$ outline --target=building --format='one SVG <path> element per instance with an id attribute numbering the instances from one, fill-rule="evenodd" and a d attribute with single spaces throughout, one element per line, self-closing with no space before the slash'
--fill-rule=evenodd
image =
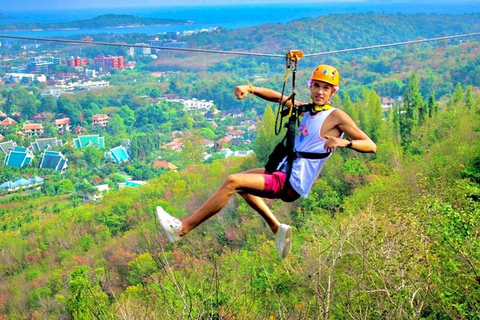
<path id="1" fill-rule="evenodd" d="M 48 70 L 48 66 L 51 65 L 58 65 L 60 64 L 60 60 L 59 58 L 55 58 L 51 56 L 43 56 L 41 57 L 31 57 L 28 62 L 27 65 L 27 72 L 30 73 L 35 73 L 37 74 L 42 73 L 46 73 Z"/>
<path id="2" fill-rule="evenodd" d="M 73 133 L 75 134 L 79 134 L 84 133 L 87 131 L 84 127 L 80 126 L 78 126 L 74 129 Z"/>
<path id="3" fill-rule="evenodd" d="M 127 162 L 131 160 L 125 147 L 123 146 L 120 146 L 113 148 L 108 152 L 106 153 L 106 157 L 111 159 L 116 163 L 120 163 Z"/>
<path id="4" fill-rule="evenodd" d="M 46 150 L 50 150 L 56 147 L 62 147 L 63 143 L 62 140 L 59 140 L 55 137 L 51 138 L 49 138 L 37 139 L 31 143 L 31 147 L 34 152 L 40 152 Z"/>
<path id="5" fill-rule="evenodd" d="M 384 97 L 382 99 L 381 97 L 382 108 L 383 112 L 386 112 L 393 108 L 395 101 L 395 100 L 390 98 Z"/>
<path id="6" fill-rule="evenodd" d="M 163 39 L 161 40 L 155 39 L 153 40 L 149 40 L 149 42 L 150 46 L 155 47 L 161 47 L 159 48 L 153 48 L 158 50 L 156 52 L 164 50 L 163 48 L 188 48 L 188 42 L 178 41 L 174 39 Z"/>
<path id="7" fill-rule="evenodd" d="M 230 126 L 227 129 L 226 135 L 227 137 L 232 139 L 237 138 L 242 138 L 244 134 L 244 131 L 239 129 L 236 129 Z"/>
<path id="8" fill-rule="evenodd" d="M 185 100 L 181 100 L 182 103 L 183 101 L 184 109 L 185 111 L 198 110 L 202 110 L 206 112 L 212 108 L 214 104 L 213 101 L 199 100 L 195 98 L 191 99 Z"/>
<path id="9" fill-rule="evenodd" d="M 2 184 L 0 184 L 0 190 L 6 190 L 10 192 L 16 191 L 20 189 L 24 189 L 32 187 L 37 186 L 44 183 L 44 179 L 37 177 L 33 177 L 35 178 L 26 179 L 22 178 L 18 180 L 14 181 L 10 180 Z"/>
<path id="10" fill-rule="evenodd" d="M 16 143 L 14 141 L 10 140 L 2 143 L 0 143 L 0 152 L 5 153 L 3 154 L 8 154 L 16 145 Z"/>
<path id="11" fill-rule="evenodd" d="M 66 65 L 72 67 L 87 66 L 88 61 L 86 57 L 77 57 L 79 56 L 75 57 L 66 58 Z"/>
<path id="12" fill-rule="evenodd" d="M 13 119 L 9 117 L 5 118 L 2 122 L 1 120 L 0 124 L 1 125 L 6 128 L 6 127 L 13 126 L 18 124 L 18 122 Z"/>
<path id="13" fill-rule="evenodd" d="M 38 167 L 44 169 L 49 169 L 53 170 L 58 171 L 63 174 L 67 168 L 67 164 L 68 160 L 66 158 L 61 152 L 51 151 L 45 150 L 40 157 Z"/>
<path id="14" fill-rule="evenodd" d="M 57 97 L 65 93 L 72 94 L 79 91 L 101 90 L 109 87 L 109 82 L 104 80 L 97 81 L 93 81 L 87 80 L 89 81 L 81 81 L 65 84 L 60 84 L 53 86 L 48 87 L 42 90 L 41 96 L 45 96 L 50 95 Z"/>
<path id="15" fill-rule="evenodd" d="M 25 78 L 29 80 L 30 81 L 34 81 L 36 80 L 40 82 L 46 82 L 47 80 L 46 76 L 42 74 L 35 74 L 16 72 L 18 73 L 6 73 L 4 77 L 7 80 L 12 81 L 17 83 L 22 81 Z"/>
<path id="16" fill-rule="evenodd" d="M 63 134 L 65 132 L 70 132 L 71 130 L 71 122 L 69 118 L 63 118 L 61 119 L 55 119 L 54 124 L 57 129 L 59 133 Z"/>
<path id="17" fill-rule="evenodd" d="M 178 171 L 178 167 L 175 165 L 169 162 L 162 160 L 156 160 L 153 165 L 154 168 L 160 168 L 167 169 L 171 170 Z"/>
<path id="18" fill-rule="evenodd" d="M 101 184 L 103 185 L 98 185 L 93 187 L 97 190 L 93 193 L 87 193 L 87 200 L 89 201 L 93 201 L 95 202 L 103 198 L 103 193 L 107 192 L 110 190 L 108 184 Z"/>
<path id="19" fill-rule="evenodd" d="M 151 55 L 151 49 L 149 46 L 149 44 L 143 43 L 135 43 L 135 45 L 134 47 L 130 47 L 129 54 L 130 55 L 132 56 L 137 55 Z"/>
<path id="20" fill-rule="evenodd" d="M 17 146 L 15 146 L 6 156 L 4 161 L 4 165 L 7 166 L 11 166 L 20 168 L 24 168 L 29 165 L 29 164 L 34 157 L 33 153 L 30 149 Z"/>
<path id="21" fill-rule="evenodd" d="M 22 127 L 22 129 L 28 136 L 41 135 L 43 134 L 43 125 L 41 124 L 35 123 L 31 124 L 29 123 L 25 123 Z"/>
<path id="22" fill-rule="evenodd" d="M 146 184 L 148 183 L 146 181 L 136 180 L 128 180 L 128 181 L 120 183 L 118 183 L 119 190 L 120 189 L 126 187 L 131 187 L 136 188 Z"/>
<path id="23" fill-rule="evenodd" d="M 98 56 L 94 58 L 94 66 L 96 70 L 102 69 L 103 71 L 107 71 L 113 68 L 114 69 L 124 70 L 125 68 L 125 64 L 124 57 L 122 56 Z"/>
<path id="24" fill-rule="evenodd" d="M 50 121 L 53 117 L 53 114 L 46 112 L 40 112 L 35 115 L 33 119 L 36 122 L 46 122 Z"/>
<path id="25" fill-rule="evenodd" d="M 232 151 L 231 149 L 227 148 L 220 150 L 220 153 L 223 154 L 226 158 L 231 157 L 246 157 L 252 155 L 254 152 L 252 150 L 244 151 L 239 150 L 237 151 Z"/>
<path id="26" fill-rule="evenodd" d="M 105 146 L 105 142 L 104 137 L 100 137 L 99 135 L 87 135 L 83 136 L 78 136 L 78 138 L 73 140 L 73 143 L 76 149 L 82 149 L 86 147 L 92 147 L 100 149 L 104 149 Z"/>
<path id="27" fill-rule="evenodd" d="M 104 114 L 97 114 L 92 116 L 93 123 L 91 123 L 95 126 L 107 127 L 108 123 L 109 116 Z"/>

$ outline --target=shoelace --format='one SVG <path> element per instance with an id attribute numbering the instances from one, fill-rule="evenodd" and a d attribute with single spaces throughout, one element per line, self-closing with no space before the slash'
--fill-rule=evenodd
<path id="1" fill-rule="evenodd" d="M 171 227 L 176 229 L 181 230 L 182 225 L 180 220 L 179 220 L 175 218 L 174 218 L 170 220 L 169 223 Z"/>

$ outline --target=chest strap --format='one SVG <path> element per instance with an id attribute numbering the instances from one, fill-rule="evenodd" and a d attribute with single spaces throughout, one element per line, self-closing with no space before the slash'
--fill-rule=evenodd
<path id="1" fill-rule="evenodd" d="M 317 159 L 322 159 L 326 158 L 331 154 L 330 152 L 326 153 L 320 153 L 306 152 L 302 152 L 294 150 L 294 157 L 297 158 Z"/>

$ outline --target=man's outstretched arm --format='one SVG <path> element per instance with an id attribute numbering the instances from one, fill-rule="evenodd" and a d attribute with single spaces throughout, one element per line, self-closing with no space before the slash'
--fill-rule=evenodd
<path id="1" fill-rule="evenodd" d="M 241 85 L 235 87 L 234 93 L 236 97 L 240 100 L 246 98 L 250 93 L 264 100 L 277 103 L 282 102 L 282 103 L 287 100 L 288 96 L 283 96 L 283 99 L 281 93 L 271 89 L 249 85 Z M 291 107 L 291 101 L 287 101 L 286 107 Z M 299 102 L 297 104 L 303 104 L 305 103 Z"/>

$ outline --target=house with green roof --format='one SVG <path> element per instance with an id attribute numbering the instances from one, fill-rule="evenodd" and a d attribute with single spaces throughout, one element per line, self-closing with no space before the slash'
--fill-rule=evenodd
<path id="1" fill-rule="evenodd" d="M 105 142 L 104 137 L 100 137 L 97 133 L 97 135 L 88 135 L 78 136 L 78 138 L 74 139 L 73 142 L 76 149 L 82 149 L 86 147 L 93 147 L 99 149 L 104 149 L 105 145 Z"/>
<path id="2" fill-rule="evenodd" d="M 3 154 L 8 154 L 16 145 L 16 143 L 12 140 L 8 141 L 5 142 L 1 143 L 0 144 L 0 152 L 5 153 Z"/>
<path id="3" fill-rule="evenodd" d="M 47 138 L 37 139 L 33 142 L 31 144 L 32 150 L 35 152 L 40 152 L 44 150 L 49 150 L 54 148 L 58 146 L 58 147 L 62 147 L 63 143 L 62 140 L 60 140 L 55 137 L 51 138 Z"/>
<path id="4" fill-rule="evenodd" d="M 29 165 L 29 164 L 34 157 L 33 153 L 30 149 L 17 146 L 15 146 L 7 155 L 5 158 L 4 163 L 5 166 L 11 166 L 20 168 L 24 168 Z"/>
<path id="5" fill-rule="evenodd" d="M 113 148 L 108 152 L 107 151 L 106 156 L 107 160 L 108 158 L 112 159 L 115 163 L 120 163 L 127 162 L 131 160 L 125 147 L 123 146 L 120 146 Z"/>
<path id="6" fill-rule="evenodd" d="M 53 170 L 58 171 L 63 174 L 66 171 L 68 159 L 60 152 L 45 150 L 40 157 L 38 167 L 44 169 L 49 169 Z"/>

